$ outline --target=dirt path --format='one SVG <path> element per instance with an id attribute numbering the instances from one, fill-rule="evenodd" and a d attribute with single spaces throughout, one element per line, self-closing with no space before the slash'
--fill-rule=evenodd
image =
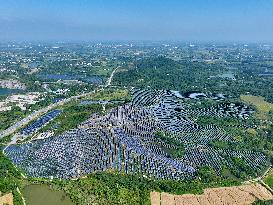
<path id="1" fill-rule="evenodd" d="M 17 189 L 17 191 L 20 195 L 22 199 L 23 203 L 23 205 L 26 205 L 25 199 L 20 191 L 21 190 L 17 187 L 16 191 Z"/>

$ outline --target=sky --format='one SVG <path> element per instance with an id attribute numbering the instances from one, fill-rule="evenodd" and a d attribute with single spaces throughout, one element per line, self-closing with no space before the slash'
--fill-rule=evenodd
<path id="1" fill-rule="evenodd" d="M 131 40 L 178 41 L 247 42 L 273 42 L 273 0 L 0 0 L 0 40 L 17 41 L 47 40 L 60 41 L 99 41 L 103 40 L 126 41 Z"/>

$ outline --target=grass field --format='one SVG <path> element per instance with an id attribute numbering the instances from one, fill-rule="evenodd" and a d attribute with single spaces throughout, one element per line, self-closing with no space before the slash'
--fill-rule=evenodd
<path id="1" fill-rule="evenodd" d="M 256 107 L 257 111 L 258 111 L 257 116 L 260 119 L 266 119 L 269 112 L 273 110 L 273 104 L 269 103 L 264 100 L 264 97 L 259 96 L 247 95 L 241 95 L 240 97 L 242 101 L 250 105 L 252 105 Z"/>
<path id="2" fill-rule="evenodd" d="M 273 190 L 273 173 L 272 173 L 268 176 L 266 176 L 268 177 L 264 180 L 266 184 L 272 188 Z"/>
<path id="3" fill-rule="evenodd" d="M 256 136 L 258 134 L 256 130 L 252 128 L 248 128 L 247 131 L 247 132 L 253 136 Z"/>
<path id="4" fill-rule="evenodd" d="M 112 88 L 108 89 L 101 90 L 95 93 L 90 96 L 84 98 L 81 100 L 102 100 L 115 101 L 115 100 L 119 101 L 130 100 L 131 96 L 130 98 L 129 91 L 126 89 L 110 89 Z"/>
<path id="5" fill-rule="evenodd" d="M 60 134 L 68 130 L 76 128 L 80 123 L 86 120 L 90 117 L 91 114 L 96 113 L 101 113 L 102 111 L 102 106 L 98 104 L 94 104 L 83 106 L 78 106 L 78 101 L 74 101 L 70 103 L 60 107 L 59 109 L 61 109 L 62 113 L 53 120 L 49 122 L 46 126 L 41 129 L 40 131 L 47 131 L 56 125 L 56 128 L 54 128 L 54 133 L 56 134 Z"/>

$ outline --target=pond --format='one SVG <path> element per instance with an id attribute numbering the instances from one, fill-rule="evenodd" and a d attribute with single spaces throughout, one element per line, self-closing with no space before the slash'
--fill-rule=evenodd
<path id="1" fill-rule="evenodd" d="M 18 93 L 21 91 L 16 89 L 1 88 L 0 89 L 0 96 L 2 96 L 12 94 Z"/>
<path id="2" fill-rule="evenodd" d="M 50 187 L 46 185 L 27 185 L 23 190 L 23 195 L 28 205 L 74 205 L 74 204 L 68 196 L 62 191 L 57 191 L 50 189 Z"/>

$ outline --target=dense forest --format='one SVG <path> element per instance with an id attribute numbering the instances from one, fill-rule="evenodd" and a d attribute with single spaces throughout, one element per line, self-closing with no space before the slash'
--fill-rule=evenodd
<path id="1" fill-rule="evenodd" d="M 248 64 L 238 65 L 238 69 L 232 71 L 235 78 L 236 79 L 223 77 L 221 75 L 230 72 L 226 65 L 218 63 L 211 64 L 205 63 L 186 61 L 176 61 L 163 57 L 156 57 L 154 58 L 146 58 L 136 61 L 135 65 L 126 70 L 123 69 L 114 76 L 114 81 L 115 85 L 144 88 L 165 89 L 184 91 L 196 91 L 217 93 L 220 92 L 233 97 L 238 97 L 242 94 L 250 93 L 254 95 L 259 95 L 265 97 L 269 102 L 273 102 L 273 90 L 268 88 L 273 87 L 273 81 L 269 78 L 258 76 L 254 69 L 249 69 Z"/>

